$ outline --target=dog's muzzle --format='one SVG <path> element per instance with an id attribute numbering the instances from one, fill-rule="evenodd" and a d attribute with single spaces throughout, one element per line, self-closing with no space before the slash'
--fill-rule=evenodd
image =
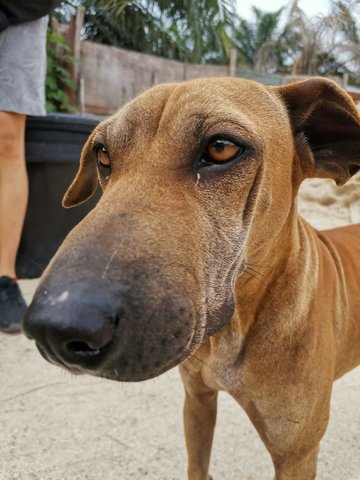
<path id="1" fill-rule="evenodd" d="M 185 357 L 191 345 L 195 328 L 195 313 L 190 300 L 167 286 L 161 285 L 161 281 L 154 284 L 143 284 L 136 278 L 115 282 L 99 281 L 97 285 L 85 280 L 76 282 L 65 283 L 52 275 L 49 281 L 44 280 L 39 287 L 23 321 L 23 331 L 30 338 L 35 340 L 41 354 L 49 361 L 62 366 L 75 373 L 88 373 L 120 381 L 141 381 L 156 376 L 181 362 Z"/>

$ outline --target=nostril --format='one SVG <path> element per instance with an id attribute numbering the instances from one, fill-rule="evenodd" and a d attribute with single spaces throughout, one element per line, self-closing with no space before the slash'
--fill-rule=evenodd
<path id="1" fill-rule="evenodd" d="M 69 360 L 74 361 L 85 359 L 99 359 L 102 354 L 109 350 L 112 345 L 117 325 L 119 321 L 119 317 L 107 317 L 105 318 L 100 318 L 101 323 L 93 321 L 90 325 L 89 321 L 86 327 L 90 326 L 93 328 L 82 328 L 82 331 L 77 332 L 76 336 L 71 335 L 70 338 L 64 339 L 62 343 L 63 352 L 70 357 Z M 99 317 L 94 319 L 99 321 Z"/>
<path id="2" fill-rule="evenodd" d="M 117 329 L 121 320 L 121 319 L 123 316 L 123 314 L 121 313 L 119 314 L 115 317 L 114 328 Z"/>
<path id="3" fill-rule="evenodd" d="M 107 344 L 104 346 L 100 348 L 95 348 L 91 347 L 88 343 L 80 341 L 71 341 L 66 344 L 66 348 L 67 352 L 78 357 L 86 358 L 95 357 L 99 355 L 109 344 Z"/>

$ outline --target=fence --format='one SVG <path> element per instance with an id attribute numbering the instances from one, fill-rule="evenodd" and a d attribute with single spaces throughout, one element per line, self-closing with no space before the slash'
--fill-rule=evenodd
<path id="1" fill-rule="evenodd" d="M 229 66 L 187 64 L 158 57 L 85 41 L 80 45 L 80 62 L 79 69 L 82 111 L 98 114 L 107 114 L 115 112 L 119 107 L 141 92 L 154 85 L 165 82 L 176 82 L 200 77 L 221 76 L 229 75 Z"/>
<path id="2" fill-rule="evenodd" d="M 230 75 L 231 65 L 197 65 L 184 63 L 137 52 L 90 42 L 82 41 L 79 50 L 80 59 L 78 75 L 80 79 L 80 110 L 84 113 L 92 113 L 102 115 L 113 113 L 120 107 L 140 93 L 156 84 L 170 82 L 178 82 L 195 78 L 226 76 Z M 269 85 L 282 85 L 292 81 L 306 79 L 310 76 L 299 76 L 268 74 L 257 73 L 243 68 L 231 71 L 236 76 L 253 80 Z M 344 80 L 340 77 L 332 77 L 336 82 L 345 87 Z"/>

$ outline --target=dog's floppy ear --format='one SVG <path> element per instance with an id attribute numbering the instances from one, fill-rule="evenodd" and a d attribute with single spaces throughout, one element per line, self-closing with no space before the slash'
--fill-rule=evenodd
<path id="1" fill-rule="evenodd" d="M 288 111 L 297 145 L 302 145 L 308 153 L 310 147 L 311 162 L 304 168 L 306 176 L 333 178 L 339 186 L 343 184 L 360 169 L 360 116 L 350 96 L 333 81 L 321 78 L 314 78 L 308 80 L 274 88 L 284 101 Z"/>
<path id="2" fill-rule="evenodd" d="M 81 153 L 80 166 L 76 176 L 65 194 L 62 203 L 63 207 L 70 208 L 75 206 L 85 201 L 90 197 L 91 197 L 96 190 L 98 182 L 97 177 L 95 158 L 93 151 L 93 146 L 92 144 L 95 133 L 93 132 L 87 141 Z"/>

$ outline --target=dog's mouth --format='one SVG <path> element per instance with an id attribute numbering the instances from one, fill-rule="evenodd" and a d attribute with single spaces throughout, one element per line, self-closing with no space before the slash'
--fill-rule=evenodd
<path id="1" fill-rule="evenodd" d="M 177 366 L 190 357 L 201 341 L 203 332 L 200 336 L 196 327 L 189 336 L 185 344 L 181 344 L 167 352 L 168 354 L 160 360 L 153 360 L 161 356 L 160 351 L 166 347 L 164 337 L 159 343 L 155 344 L 142 353 L 137 344 L 127 351 L 127 356 L 121 345 L 117 344 L 116 338 L 100 348 L 93 348 L 85 342 L 75 341 L 67 343 L 68 350 L 65 355 L 53 348 L 49 342 L 45 346 L 43 342 L 36 341 L 36 345 L 40 354 L 45 360 L 54 365 L 59 366 L 75 375 L 87 374 L 115 381 L 128 382 L 144 381 L 156 377 Z M 69 350 L 74 357 L 69 356 Z"/>
<path id="2" fill-rule="evenodd" d="M 125 372 L 119 370 L 116 366 L 113 368 L 106 368 L 106 369 L 93 372 L 82 371 L 79 373 L 89 373 L 96 376 L 110 380 L 121 382 L 139 382 L 148 380 L 159 376 L 177 366 L 181 364 L 188 356 L 186 352 L 182 352 L 177 358 L 173 359 L 166 363 L 152 370 L 143 369 L 140 371 L 135 371 L 135 369 L 130 373 L 126 374 Z"/>
<path id="3" fill-rule="evenodd" d="M 192 355 L 199 345 L 198 340 L 195 340 L 196 336 L 196 331 L 194 331 L 185 348 L 179 348 L 175 357 L 162 364 L 158 363 L 152 368 L 148 368 L 143 366 L 139 369 L 138 365 L 132 365 L 127 362 L 125 362 L 127 369 L 124 370 L 124 363 L 122 360 L 122 365 L 115 362 L 111 365 L 107 365 L 98 370 L 90 371 L 76 369 L 76 373 L 87 373 L 114 381 L 127 382 L 138 382 L 148 380 L 159 376 L 173 368 L 178 366 Z"/>
<path id="4" fill-rule="evenodd" d="M 59 366 L 75 375 L 82 375 L 87 374 L 115 381 L 126 382 L 131 382 L 144 381 L 156 377 L 177 366 L 190 357 L 193 349 L 184 350 L 175 358 L 170 360 L 163 365 L 159 365 L 152 369 L 142 368 L 139 371 L 136 366 L 132 366 L 126 361 L 122 360 L 120 366 L 115 362 L 108 364 L 89 367 L 90 366 L 83 367 L 76 365 L 67 364 L 53 354 L 46 351 L 40 344 L 36 343 L 39 352 L 45 360 L 54 365 Z M 104 355 L 106 352 L 102 347 L 100 354 Z"/>
<path id="5" fill-rule="evenodd" d="M 75 375 L 81 375 L 87 373 L 93 373 L 90 371 L 88 371 L 79 366 L 75 365 L 71 365 L 66 363 L 49 350 L 49 348 L 45 349 L 39 342 L 36 342 L 36 346 L 39 352 L 44 359 L 55 366 L 59 366 L 66 370 Z"/>

